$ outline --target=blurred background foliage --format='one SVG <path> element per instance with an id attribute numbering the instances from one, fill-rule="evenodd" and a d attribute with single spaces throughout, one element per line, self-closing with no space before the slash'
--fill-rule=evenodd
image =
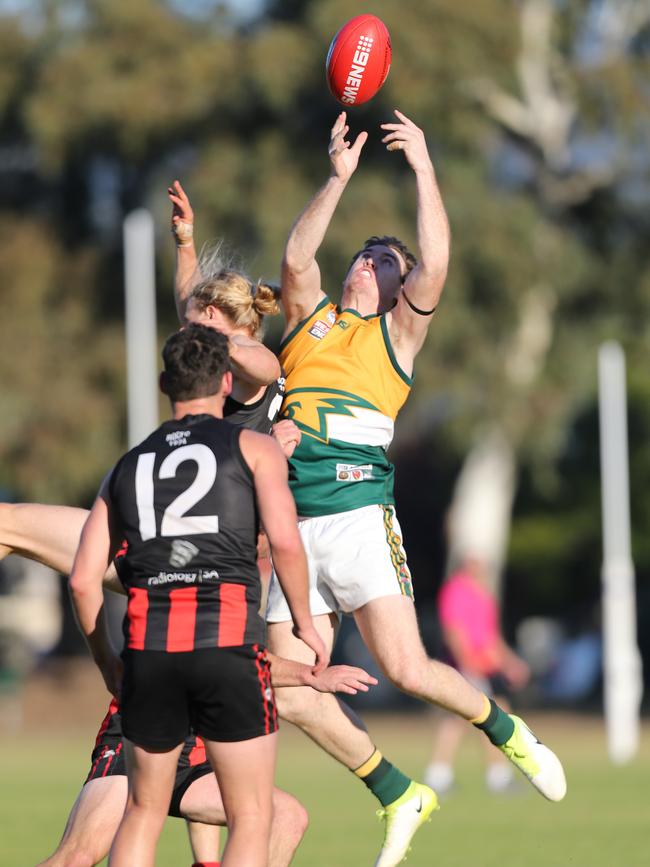
<path id="1" fill-rule="evenodd" d="M 392 451 L 398 466 L 398 499 L 420 598 L 430 596 L 444 569 L 444 516 L 462 457 L 483 428 L 497 425 L 517 453 L 519 480 L 507 574 L 506 618 L 592 610 L 599 594 L 601 550 L 595 355 L 602 339 L 621 340 L 628 358 L 634 549 L 644 618 L 650 605 L 650 207 L 650 7 L 644 0 L 473 0 L 380 0 L 355 3 L 354 14 L 370 11 L 384 19 L 393 37 L 393 66 L 387 84 L 371 104 L 350 111 L 352 133 L 371 130 L 359 170 L 346 192 L 320 254 L 325 286 L 336 296 L 352 250 L 370 233 L 392 233 L 415 245 L 414 179 L 400 156 L 385 153 L 378 126 L 396 105 L 425 129 L 452 224 L 453 260 L 444 300 L 418 362 L 416 383 Z M 173 254 L 165 189 L 174 176 L 182 179 L 196 209 L 198 242 L 225 237 L 252 275 L 277 279 L 283 243 L 293 219 L 327 174 L 327 134 L 339 108 L 325 87 L 323 64 L 330 38 L 353 11 L 345 0 L 280 0 L 220 3 L 209 0 L 0 0 L 0 263 L 1 485 L 12 498 L 87 504 L 101 476 L 125 445 L 121 221 L 134 206 L 153 210 L 158 228 L 159 321 L 161 339 L 175 326 L 171 294 Z M 280 327 L 274 322 L 267 338 L 276 346 Z"/>

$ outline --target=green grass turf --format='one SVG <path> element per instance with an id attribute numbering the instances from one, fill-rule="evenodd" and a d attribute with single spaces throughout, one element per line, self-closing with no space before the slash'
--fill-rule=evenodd
<path id="1" fill-rule="evenodd" d="M 520 796 L 490 797 L 484 791 L 478 735 L 470 732 L 462 750 L 457 793 L 447 799 L 431 823 L 418 833 L 407 867 L 618 867 L 641 867 L 650 863 L 650 798 L 650 731 L 646 725 L 638 758 L 628 766 L 616 768 L 607 763 L 603 728 L 599 719 L 540 715 L 531 719 L 537 734 L 559 752 L 567 769 L 569 793 L 563 804 L 550 804 L 526 786 Z M 94 731 L 51 735 L 3 735 L 0 756 L 0 864 L 4 867 L 30 867 L 54 848 L 86 768 Z M 376 803 L 363 786 L 291 727 L 283 727 L 277 783 L 300 798 L 310 811 L 311 825 L 293 863 L 299 867 L 356 867 L 372 865 L 381 841 L 381 825 L 374 815 Z M 369 716 L 370 731 L 387 756 L 409 774 L 419 774 L 427 758 L 432 722 L 427 714 L 412 716 Z M 158 867 L 189 867 L 191 860 L 182 821 L 168 820 L 158 851 Z"/>

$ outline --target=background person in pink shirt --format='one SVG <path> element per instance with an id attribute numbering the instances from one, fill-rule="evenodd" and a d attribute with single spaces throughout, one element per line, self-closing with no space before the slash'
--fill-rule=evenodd
<path id="1" fill-rule="evenodd" d="M 508 711 L 510 691 L 523 687 L 529 679 L 529 667 L 506 643 L 501 634 L 498 602 L 489 587 L 487 567 L 476 557 L 466 557 L 459 569 L 451 573 L 443 584 L 438 597 L 438 613 L 448 661 L 462 673 L 464 677 L 479 689 L 493 696 L 499 705 Z M 454 760 L 461 741 L 468 729 L 460 718 L 442 711 L 436 732 L 431 759 L 425 773 L 425 782 L 440 794 L 449 792 L 454 784 Z M 486 763 L 486 787 L 493 792 L 507 792 L 514 784 L 512 767 L 501 752 L 486 741 L 484 746 Z"/>

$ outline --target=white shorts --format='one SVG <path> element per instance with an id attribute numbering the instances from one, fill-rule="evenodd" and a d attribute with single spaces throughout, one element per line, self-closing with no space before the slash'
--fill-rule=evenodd
<path id="1" fill-rule="evenodd" d="M 330 613 L 351 613 L 373 599 L 394 595 L 403 595 L 413 599 L 413 588 L 394 506 L 372 505 L 354 510 L 320 517 L 299 519 L 299 529 L 307 557 L 309 571 L 311 612 L 314 616 Z M 291 620 L 289 609 L 274 571 L 270 583 L 266 619 L 269 623 Z"/>

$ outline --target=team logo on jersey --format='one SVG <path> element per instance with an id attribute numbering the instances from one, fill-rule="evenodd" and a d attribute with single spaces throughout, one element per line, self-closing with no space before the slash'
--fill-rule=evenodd
<path id="1" fill-rule="evenodd" d="M 373 465 L 358 465 L 336 464 L 336 477 L 337 481 L 346 482 L 359 482 L 365 480 L 373 479 Z"/>
<path id="2" fill-rule="evenodd" d="M 343 319 L 340 319 L 337 324 L 340 328 L 344 330 L 348 328 L 350 325 L 350 323 Z"/>
<path id="3" fill-rule="evenodd" d="M 182 568 L 188 565 L 194 557 L 198 554 L 200 549 L 189 541 L 178 539 L 174 539 L 171 546 L 171 552 L 169 558 L 170 565 L 175 568 Z"/>
<path id="4" fill-rule="evenodd" d="M 362 398 L 352 394 L 332 389 L 297 388 L 289 391 L 285 396 L 285 401 L 283 417 L 291 419 L 296 423 L 303 433 L 325 442 L 329 441 L 328 428 L 328 416 L 344 416 L 355 418 L 356 414 L 353 410 L 363 409 L 378 412 L 377 407 Z"/>

